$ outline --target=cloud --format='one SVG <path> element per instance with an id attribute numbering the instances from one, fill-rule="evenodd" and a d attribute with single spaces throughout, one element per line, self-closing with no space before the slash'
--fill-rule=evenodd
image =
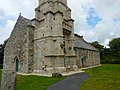
<path id="1" fill-rule="evenodd" d="M 84 0 L 86 1 L 82 0 L 75 0 L 77 1 L 72 0 L 68 0 L 68 4 L 72 11 L 72 17 L 75 21 L 75 32 L 79 32 L 79 30 L 87 29 L 86 28 L 87 24 L 86 21 L 86 17 L 85 19 L 86 15 L 85 3 L 90 3 L 89 0 Z"/>
<path id="2" fill-rule="evenodd" d="M 120 0 L 104 0 L 98 1 L 100 0 L 94 0 L 95 6 L 97 10 L 99 13 L 100 14 L 104 17 L 104 20 L 109 20 L 113 18 L 119 18 L 120 20 L 120 12 L 119 14 L 120 8 Z"/>
<path id="3" fill-rule="evenodd" d="M 4 40 L 8 38 L 12 30 L 17 19 L 20 12 L 22 13 L 22 15 L 26 17 L 31 19 L 32 17 L 33 19 L 34 14 L 34 10 L 37 5 L 37 0 L 0 0 L 0 5 L 1 3 L 0 8 L 0 43 L 3 43 Z"/>
<path id="4" fill-rule="evenodd" d="M 75 21 L 75 32 L 79 34 L 84 36 L 85 40 L 90 41 L 98 41 L 106 46 L 107 46 L 108 42 L 113 38 L 120 37 L 120 12 L 119 14 L 120 8 L 120 0 L 82 0 L 68 0 L 68 4 L 69 6 L 72 10 L 72 17 Z M 28 18 L 33 18 L 34 16 L 34 12 L 35 6 L 36 8 L 38 4 L 38 0 L 0 0 L 1 5 L 0 6 L 0 43 L 1 43 L 8 37 L 9 37 L 11 31 L 20 12 L 22 13 L 22 15 Z"/>
<path id="5" fill-rule="evenodd" d="M 6 38 L 8 38 L 12 30 L 15 23 L 15 21 L 9 20 L 7 20 L 7 22 L 5 26 L 4 27 L 0 26 L 0 39 L 1 41 L 0 42 L 4 42 L 2 41 L 6 40 Z"/>
<path id="6" fill-rule="evenodd" d="M 113 1 L 115 0 L 76 0 L 74 3 L 72 0 L 69 2 L 73 2 L 71 4 L 71 6 L 74 11 L 72 12 L 74 12 L 73 16 L 74 16 L 73 18 L 75 18 L 76 22 L 75 26 L 76 25 L 77 25 L 75 29 L 75 31 L 81 35 L 83 35 L 86 40 L 89 41 L 98 41 L 102 44 L 106 46 L 108 45 L 109 41 L 113 38 L 120 37 L 120 12 L 119 14 L 120 8 L 120 2 L 119 0 Z M 89 12 L 91 9 L 92 7 L 93 11 L 91 12 Z M 88 28 L 89 26 L 93 28 Z M 75 14 L 77 13 L 76 17 Z M 92 17 L 91 15 L 92 13 Z M 79 8 L 81 9 L 78 9 Z"/>
<path id="7" fill-rule="evenodd" d="M 95 10 L 95 8 L 90 8 L 88 12 L 88 14 L 86 18 L 88 26 L 90 27 L 88 28 L 94 28 L 101 20 L 102 22 L 102 18 L 99 16 L 97 14 Z"/>

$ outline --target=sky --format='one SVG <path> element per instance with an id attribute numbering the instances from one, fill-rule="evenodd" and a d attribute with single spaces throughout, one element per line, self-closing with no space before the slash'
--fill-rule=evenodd
<path id="1" fill-rule="evenodd" d="M 120 0 L 68 0 L 68 5 L 72 10 L 72 17 L 75 21 L 74 32 L 84 37 L 85 40 L 89 42 L 98 41 L 99 41 L 99 43 L 107 47 L 108 44 L 111 39 L 120 37 Z M 23 14 L 21 15 L 30 19 L 34 18 L 34 10 L 38 5 L 38 0 L 0 0 L 0 44 L 2 43 L 9 37 L 12 30 L 20 13 Z"/>

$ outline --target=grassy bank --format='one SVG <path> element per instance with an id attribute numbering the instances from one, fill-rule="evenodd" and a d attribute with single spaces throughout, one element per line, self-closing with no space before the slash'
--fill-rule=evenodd
<path id="1" fill-rule="evenodd" d="M 83 83 L 80 89 L 81 90 L 120 90 L 120 65 L 112 64 L 108 65 L 107 64 L 103 65 L 99 67 L 86 70 L 86 73 L 88 73 L 90 77 Z"/>
<path id="2" fill-rule="evenodd" d="M 17 89 L 15 90 L 47 90 L 48 86 L 52 85 L 52 84 L 61 80 L 65 78 L 63 77 L 58 77 L 54 78 L 50 77 L 34 76 L 24 76 L 18 75 L 17 78 Z M 0 82 L 1 80 L 1 69 L 0 71 Z"/>
<path id="3" fill-rule="evenodd" d="M 1 82 L 2 70 L 0 68 L 0 90 L 1 88 Z"/>
<path id="4" fill-rule="evenodd" d="M 65 78 L 63 77 L 59 77 L 55 78 L 49 77 L 35 76 L 18 76 L 17 79 L 17 90 L 47 90 L 48 86 L 52 85 L 52 84 L 61 80 Z"/>
<path id="5" fill-rule="evenodd" d="M 105 64 L 107 65 L 102 65 L 102 66 L 86 70 L 86 74 L 87 73 L 89 74 L 89 78 L 83 83 L 80 89 L 81 90 L 120 90 L 120 65 L 112 64 L 108 65 L 110 64 Z M 15 90 L 47 90 L 48 86 L 53 84 L 54 83 L 63 79 L 65 78 L 63 77 L 57 78 L 53 78 L 38 76 L 24 76 L 18 75 L 17 78 L 17 89 Z M 0 71 L 0 78 L 1 76 L 1 69 Z"/>

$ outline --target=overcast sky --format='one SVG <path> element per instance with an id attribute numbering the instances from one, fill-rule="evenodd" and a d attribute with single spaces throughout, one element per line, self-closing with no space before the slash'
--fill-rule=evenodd
<path id="1" fill-rule="evenodd" d="M 102 44 L 106 46 L 108 45 L 109 41 L 113 38 L 115 38 L 120 37 L 120 0 L 68 0 L 68 4 L 69 6 L 72 10 L 72 17 L 75 21 L 75 33 L 79 34 L 84 36 L 85 40 L 90 41 L 88 42 L 98 41 Z M 22 13 L 22 15 L 30 19 L 34 17 L 34 9 L 38 4 L 38 0 L 0 0 L 0 43 L 3 43 L 4 40 L 9 37 L 10 34 L 18 17 L 20 12 Z"/>

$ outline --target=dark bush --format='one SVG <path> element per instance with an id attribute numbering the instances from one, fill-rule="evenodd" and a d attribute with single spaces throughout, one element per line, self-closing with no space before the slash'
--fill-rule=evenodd
<path id="1" fill-rule="evenodd" d="M 52 77 L 62 77 L 62 74 L 58 73 L 54 73 L 53 72 Z"/>
<path id="2" fill-rule="evenodd" d="M 3 69 L 3 65 L 1 63 L 0 65 L 0 69 Z"/>
<path id="3" fill-rule="evenodd" d="M 110 58 L 106 56 L 107 57 L 101 60 L 101 64 L 120 64 L 120 58 L 117 57 L 113 58 L 112 57 Z"/>

